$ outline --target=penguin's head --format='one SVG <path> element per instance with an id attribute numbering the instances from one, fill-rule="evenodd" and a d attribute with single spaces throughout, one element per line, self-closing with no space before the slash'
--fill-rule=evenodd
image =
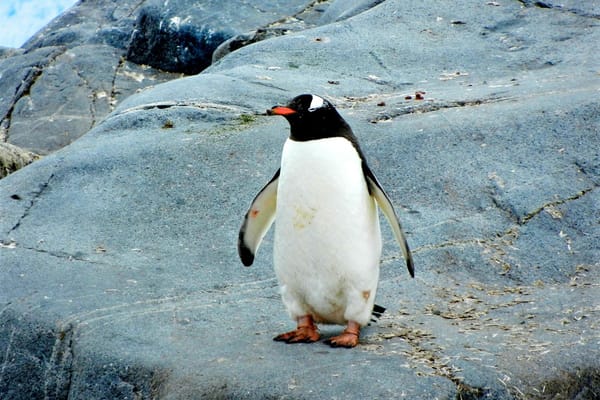
<path id="1" fill-rule="evenodd" d="M 289 120 L 293 119 L 316 117 L 331 109 L 335 110 L 331 103 L 319 96 L 311 94 L 302 94 L 291 100 L 287 106 L 275 106 L 269 110 L 267 110 L 267 114 L 272 115 L 281 115 L 285 117 Z"/>
<path id="2" fill-rule="evenodd" d="M 290 138 L 297 141 L 306 141 L 338 136 L 346 136 L 351 133 L 351 129 L 334 107 L 329 101 L 319 96 L 312 94 L 304 94 L 298 96 L 293 99 L 285 106 L 275 106 L 266 112 L 269 115 L 280 115 L 286 118 L 290 125 L 291 129 Z"/>

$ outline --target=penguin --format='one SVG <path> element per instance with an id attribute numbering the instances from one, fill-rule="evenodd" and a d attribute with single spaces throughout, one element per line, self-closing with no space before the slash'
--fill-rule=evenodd
<path id="1" fill-rule="evenodd" d="M 280 168 L 256 196 L 246 214 L 238 236 L 238 252 L 244 266 L 251 266 L 264 236 L 275 220 L 273 252 L 275 273 L 279 283 L 283 302 L 290 316 L 297 324 L 297 329 L 276 336 L 273 340 L 291 343 L 307 343 L 319 341 L 320 335 L 317 324 L 334 324 L 346 326 L 341 334 L 324 341 L 332 347 L 354 347 L 358 344 L 361 328 L 369 323 L 372 315 L 380 315 L 384 308 L 374 304 L 379 275 L 379 267 L 382 245 L 378 214 L 378 207 L 386 217 L 402 251 L 410 276 L 414 278 L 414 268 L 412 256 L 394 207 L 370 168 L 351 128 L 328 100 L 313 94 L 301 94 L 284 106 L 273 106 L 266 114 L 283 116 L 290 124 L 290 134 L 283 146 Z"/>

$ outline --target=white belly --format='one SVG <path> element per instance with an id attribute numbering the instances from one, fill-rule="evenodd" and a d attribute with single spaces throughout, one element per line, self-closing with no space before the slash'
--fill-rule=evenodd
<path id="1" fill-rule="evenodd" d="M 310 313 L 316 321 L 343 324 L 350 320 L 366 325 L 370 317 L 377 287 L 381 249 L 381 241 L 376 204 L 369 194 L 363 175 L 360 158 L 351 143 L 343 138 L 328 138 L 303 142 L 287 141 L 284 146 L 278 187 L 275 226 L 274 259 L 275 271 L 282 287 L 283 300 L 293 319 Z"/>

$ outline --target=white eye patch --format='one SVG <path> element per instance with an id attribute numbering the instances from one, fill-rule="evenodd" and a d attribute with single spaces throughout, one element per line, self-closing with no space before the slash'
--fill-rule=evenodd
<path id="1" fill-rule="evenodd" d="M 324 99 L 318 96 L 314 95 L 312 95 L 312 99 L 310 105 L 308 109 L 309 112 L 312 112 L 320 108 L 324 105 Z"/>

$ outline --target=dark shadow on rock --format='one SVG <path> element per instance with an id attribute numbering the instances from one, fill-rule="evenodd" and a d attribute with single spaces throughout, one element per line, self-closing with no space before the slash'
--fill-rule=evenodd
<path id="1" fill-rule="evenodd" d="M 596 367 L 588 367 L 584 366 L 573 369 L 575 371 L 563 371 L 557 376 L 541 383 L 542 391 L 531 392 L 527 393 L 526 398 L 532 399 L 549 400 L 568 400 L 572 399 L 577 400 L 596 400 L 600 399 L 600 369 Z"/>
<path id="2" fill-rule="evenodd" d="M 213 51 L 223 42 L 234 35 L 234 31 L 226 27 L 212 26 L 207 24 L 197 25 L 193 20 L 181 18 L 175 15 L 166 14 L 164 10 L 156 7 L 145 7 L 139 14 L 127 54 L 127 59 L 138 64 L 146 64 L 165 71 L 174 72 L 180 72 L 190 75 L 196 74 L 210 65 Z"/>

